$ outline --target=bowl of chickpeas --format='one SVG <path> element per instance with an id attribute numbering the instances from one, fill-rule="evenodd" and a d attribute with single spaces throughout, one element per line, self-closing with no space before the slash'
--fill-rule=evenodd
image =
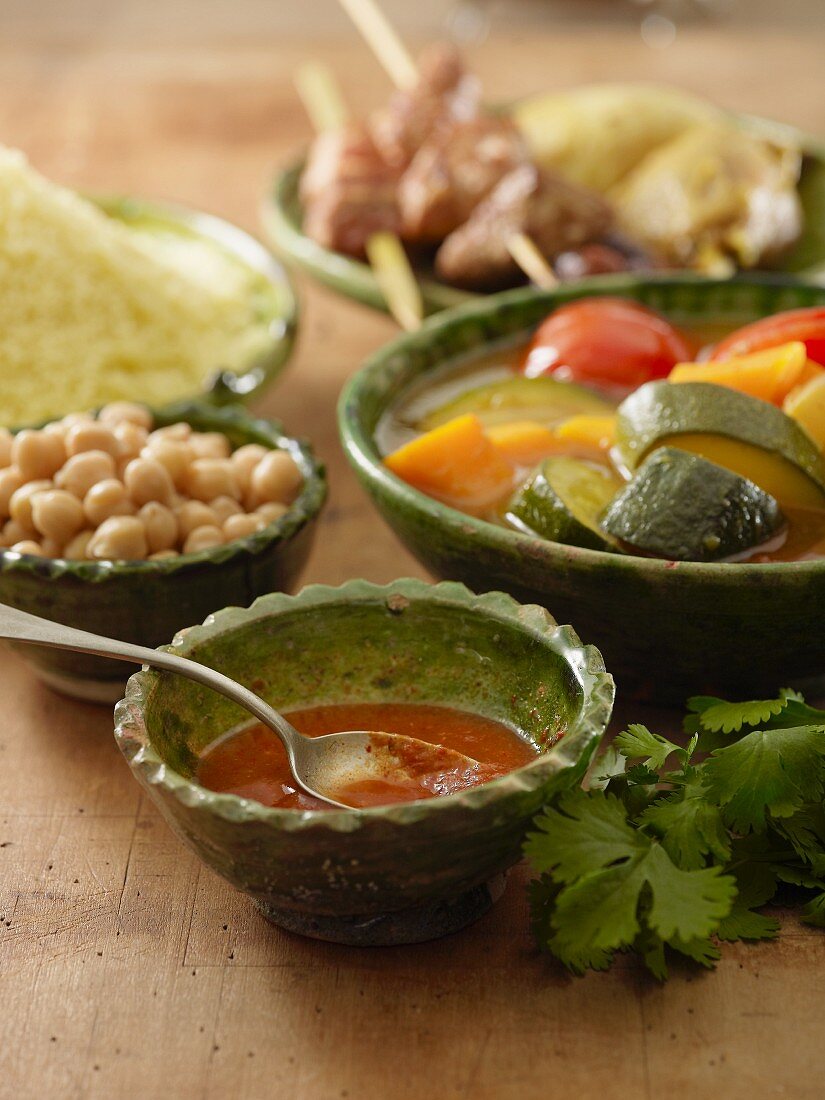
<path id="1" fill-rule="evenodd" d="M 115 402 L 94 413 L 74 413 L 37 428 L 0 432 L 0 602 L 62 623 L 145 646 L 158 647 L 179 631 L 226 605 L 246 606 L 266 592 L 292 590 L 309 555 L 317 517 L 326 497 L 325 471 L 307 444 L 285 435 L 278 423 L 254 418 L 236 406 L 217 408 L 198 403 L 182 404 L 157 411 L 129 402 Z M 65 694 L 107 703 L 120 697 L 131 667 L 97 657 L 27 646 L 20 649 L 42 680 Z"/>

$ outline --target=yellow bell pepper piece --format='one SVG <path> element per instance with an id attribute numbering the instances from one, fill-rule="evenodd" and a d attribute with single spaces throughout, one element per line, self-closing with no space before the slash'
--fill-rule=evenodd
<path id="1" fill-rule="evenodd" d="M 812 376 L 809 380 L 792 391 L 785 400 L 783 408 L 786 413 L 797 421 L 820 448 L 825 450 L 825 372 L 820 368 L 819 373 Z"/>
<path id="2" fill-rule="evenodd" d="M 591 415 L 581 414 L 569 418 L 556 427 L 555 434 L 559 440 L 569 443 L 574 443 L 602 450 L 607 450 L 615 444 L 616 417 L 609 415 Z"/>
<path id="3" fill-rule="evenodd" d="M 487 436 L 505 458 L 517 466 L 533 466 L 549 455 L 563 453 L 567 448 L 559 440 L 551 429 L 537 421 L 521 420 L 497 425 L 489 425 L 486 429 Z"/>

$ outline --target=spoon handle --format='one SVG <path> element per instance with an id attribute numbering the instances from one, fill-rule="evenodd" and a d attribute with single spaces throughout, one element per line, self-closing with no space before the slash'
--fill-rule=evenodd
<path id="1" fill-rule="evenodd" d="M 276 733 L 283 743 L 292 765 L 296 738 L 303 736 L 277 712 L 247 688 L 219 672 L 195 661 L 167 652 L 108 638 L 38 617 L 15 608 L 0 604 L 0 638 L 25 642 L 141 664 L 179 674 L 214 690 L 242 706 Z"/>

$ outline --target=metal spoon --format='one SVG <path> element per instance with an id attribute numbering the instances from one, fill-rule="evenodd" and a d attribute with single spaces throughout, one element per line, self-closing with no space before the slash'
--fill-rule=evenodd
<path id="1" fill-rule="evenodd" d="M 276 734 L 284 747 L 293 777 L 300 788 L 306 793 L 336 808 L 353 809 L 331 795 L 350 784 L 373 780 L 417 783 L 433 794 L 446 794 L 491 778 L 484 765 L 456 751 L 407 736 L 369 731 L 348 731 L 312 738 L 302 735 L 284 717 L 247 688 L 214 669 L 181 656 L 112 639 L 43 619 L 0 603 L 0 637 L 146 665 L 183 676 L 212 689 L 246 709 Z"/>

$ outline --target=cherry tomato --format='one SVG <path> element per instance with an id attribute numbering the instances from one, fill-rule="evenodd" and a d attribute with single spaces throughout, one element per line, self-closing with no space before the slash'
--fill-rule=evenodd
<path id="1" fill-rule="evenodd" d="M 523 364 L 522 370 L 529 378 L 550 374 L 562 380 L 611 389 L 633 389 L 650 380 L 667 377 L 674 364 L 692 359 L 691 348 L 683 336 L 666 320 L 658 314 L 635 302 L 614 297 L 600 297 L 579 300 L 559 308 L 539 326 Z"/>
<path id="2" fill-rule="evenodd" d="M 714 350 L 713 357 L 719 359 L 728 358 L 795 341 L 806 343 L 808 358 L 825 367 L 825 307 L 812 307 L 782 312 L 762 319 L 737 330 L 720 342 Z"/>

